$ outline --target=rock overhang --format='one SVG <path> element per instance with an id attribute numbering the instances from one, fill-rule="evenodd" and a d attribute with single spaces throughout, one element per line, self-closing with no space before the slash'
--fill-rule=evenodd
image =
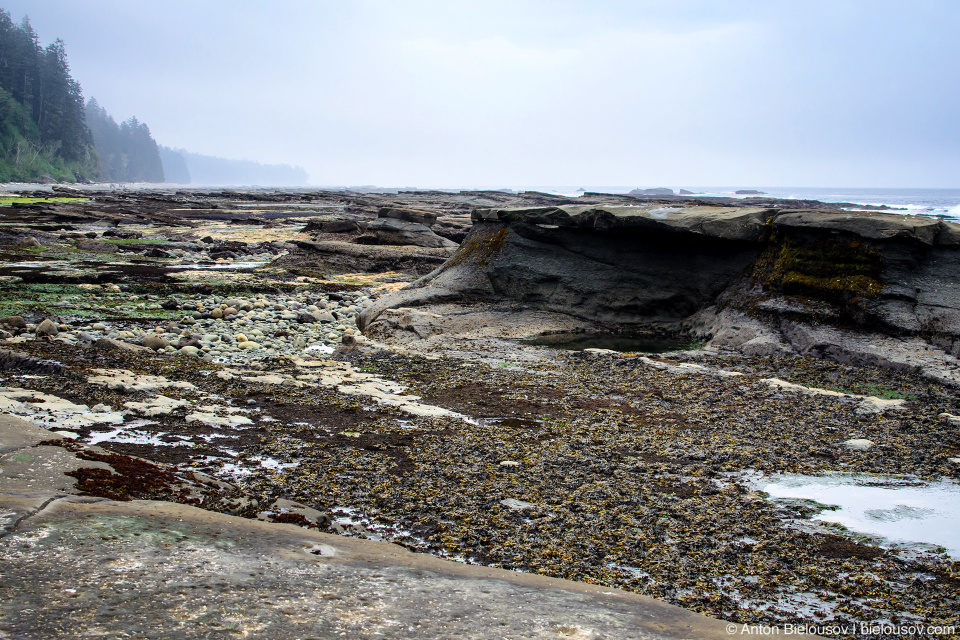
<path id="1" fill-rule="evenodd" d="M 544 228 L 570 228 L 602 231 L 629 230 L 692 234 L 718 239 L 753 242 L 765 242 L 774 230 L 829 233 L 843 233 L 874 241 L 906 241 L 928 246 L 960 246 L 960 224 L 926 216 L 860 211 L 827 211 L 812 209 L 791 209 L 650 203 L 637 205 L 573 205 L 527 208 L 488 208 L 473 210 L 472 219 L 474 223 L 499 223 L 509 225 L 534 225 Z"/>

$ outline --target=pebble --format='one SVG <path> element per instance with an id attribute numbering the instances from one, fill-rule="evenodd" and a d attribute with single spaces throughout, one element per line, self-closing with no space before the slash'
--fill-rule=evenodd
<path id="1" fill-rule="evenodd" d="M 356 327 L 358 309 L 362 307 L 363 296 L 345 295 L 341 301 L 330 301 L 323 294 L 310 293 L 278 295 L 263 294 L 247 299 L 197 294 L 187 300 L 149 296 L 123 295 L 123 299 L 138 305 L 160 308 L 159 300 L 167 310 L 182 309 L 187 315 L 145 329 L 119 322 L 111 329 L 106 322 L 97 321 L 75 332 L 67 325 L 60 327 L 50 321 L 55 332 L 48 335 L 72 343 L 90 343 L 102 338 L 112 339 L 145 346 L 161 353 L 190 355 L 221 363 L 246 362 L 273 355 L 313 353 L 326 355 L 343 342 L 354 344 L 363 339 Z M 25 323 L 21 317 L 0 318 L 0 324 L 16 327 L 22 323 L 27 331 L 35 331 L 38 327 Z M 111 285 L 104 285 L 103 290 L 112 291 Z"/>

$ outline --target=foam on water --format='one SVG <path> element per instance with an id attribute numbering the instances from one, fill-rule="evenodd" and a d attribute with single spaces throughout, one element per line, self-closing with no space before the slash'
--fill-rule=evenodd
<path id="1" fill-rule="evenodd" d="M 956 526 L 960 518 L 960 483 L 948 480 L 925 482 L 914 478 L 865 474 L 832 473 L 821 476 L 809 476 L 794 474 L 780 474 L 755 478 L 749 482 L 755 488 L 765 492 L 773 499 L 797 499 L 812 500 L 824 505 L 836 506 L 836 510 L 826 510 L 815 516 L 813 520 L 840 524 L 852 531 L 878 537 L 888 546 L 922 549 L 937 546 L 944 547 L 951 556 L 960 558 L 960 527 Z"/>

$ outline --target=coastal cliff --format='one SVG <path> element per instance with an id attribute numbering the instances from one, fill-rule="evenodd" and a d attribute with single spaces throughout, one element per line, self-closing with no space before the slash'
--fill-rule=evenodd
<path id="1" fill-rule="evenodd" d="M 371 327 L 385 310 L 447 302 L 510 302 L 524 307 L 564 314 L 612 328 L 678 331 L 711 340 L 710 347 L 739 349 L 755 356 L 797 352 L 852 362 L 862 361 L 896 367 L 920 367 L 913 353 L 921 344 L 940 363 L 930 370 L 937 377 L 954 368 L 960 337 L 960 225 L 933 218 L 883 213 L 712 206 L 568 206 L 514 209 L 477 209 L 472 216 L 474 226 L 456 254 L 432 273 L 363 310 L 360 327 Z"/>

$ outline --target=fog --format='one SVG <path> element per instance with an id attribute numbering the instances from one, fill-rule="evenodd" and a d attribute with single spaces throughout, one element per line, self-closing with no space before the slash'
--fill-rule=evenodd
<path id="1" fill-rule="evenodd" d="M 960 164 L 960 4 L 951 0 L 904 3 L 879 1 L 589 1 L 320 1 L 271 3 L 247 1 L 8 0 L 2 4 L 16 21 L 28 14 L 43 44 L 61 36 L 66 44 L 73 77 L 119 120 L 134 115 L 149 125 L 158 144 L 217 156 L 303 166 L 313 184 L 442 187 L 545 185 L 704 185 L 957 187 Z"/>

